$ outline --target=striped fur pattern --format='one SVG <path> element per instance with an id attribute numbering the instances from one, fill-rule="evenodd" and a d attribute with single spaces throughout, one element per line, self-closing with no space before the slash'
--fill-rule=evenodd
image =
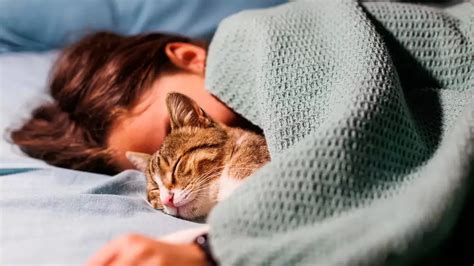
<path id="1" fill-rule="evenodd" d="M 165 139 L 160 149 L 155 154 L 150 155 L 133 152 L 127 152 L 127 157 L 137 168 L 145 172 L 147 179 L 147 199 L 155 209 L 162 209 L 168 214 L 188 219 L 194 219 L 205 217 L 216 203 L 225 199 L 241 184 L 244 179 L 270 160 L 265 138 L 258 134 L 238 128 L 232 128 L 215 122 L 192 100 L 182 94 L 172 93 L 167 97 L 167 104 L 171 122 L 171 132 Z M 163 203 L 172 196 L 173 202 L 172 206 Z"/>

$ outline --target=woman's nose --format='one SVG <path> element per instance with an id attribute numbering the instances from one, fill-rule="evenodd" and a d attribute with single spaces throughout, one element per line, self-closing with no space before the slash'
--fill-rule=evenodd
<path id="1" fill-rule="evenodd" d="M 174 204 L 173 199 L 174 195 L 173 193 L 169 193 L 165 199 L 164 200 L 163 204 L 169 207 L 175 207 Z"/>

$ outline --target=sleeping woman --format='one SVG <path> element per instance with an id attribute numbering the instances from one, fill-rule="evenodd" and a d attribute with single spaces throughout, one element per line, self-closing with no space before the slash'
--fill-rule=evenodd
<path id="1" fill-rule="evenodd" d="M 212 95 L 204 88 L 204 76 L 206 57 L 206 43 L 180 36 L 156 33 L 126 37 L 111 33 L 101 32 L 89 36 L 64 50 L 53 68 L 50 87 L 50 92 L 54 101 L 41 106 L 34 111 L 31 119 L 11 135 L 12 139 L 24 152 L 33 157 L 41 159 L 53 165 L 74 169 L 109 174 L 114 174 L 126 169 L 135 168 L 125 156 L 127 151 L 153 154 L 161 145 L 165 137 L 171 130 L 171 124 L 166 105 L 166 96 L 171 92 L 177 92 L 188 97 L 198 104 L 213 121 L 220 124 L 255 131 L 259 130 Z M 164 243 L 139 235 L 133 235 L 114 240 L 95 255 L 90 261 L 90 265 L 126 264 L 131 265 L 154 264 L 205 265 L 210 258 L 196 244 L 176 245 Z"/>
<path id="2" fill-rule="evenodd" d="M 91 258 L 89 265 L 202 265 L 213 263 L 213 255 L 224 265 L 361 265 L 452 264 L 451 258 L 472 257 L 466 241 L 472 219 L 468 211 L 472 198 L 473 147 L 472 46 L 472 3 L 443 8 L 395 3 L 332 1 L 295 1 L 289 4 L 261 11 L 244 12 L 221 22 L 207 57 L 205 43 L 177 36 L 154 34 L 124 37 L 108 33 L 97 33 L 64 50 L 52 72 L 51 91 L 54 101 L 38 108 L 24 126 L 13 133 L 12 138 L 25 153 L 61 167 L 111 174 L 134 167 L 125 156 L 127 151 L 150 154 L 160 148 L 161 153 L 148 160 L 147 176 L 152 177 L 163 169 L 196 171 L 189 161 L 222 158 L 216 148 L 223 142 L 185 142 L 187 153 L 175 161 L 168 136 L 198 132 L 179 130 L 186 124 L 203 128 L 216 124 L 222 130 L 212 131 L 219 135 L 228 127 L 239 127 L 250 132 L 259 130 L 235 112 L 241 114 L 264 129 L 272 161 L 245 183 L 234 195 L 236 199 L 219 203 L 207 220 L 211 227 L 212 255 L 203 234 L 193 243 L 174 245 L 139 235 L 131 235 L 114 240 Z M 169 214 L 186 216 L 196 214 L 193 209 L 181 209 L 189 195 L 170 190 L 182 184 L 177 178 L 168 177 L 161 181 L 155 178 L 158 187 L 167 187 L 166 195 L 150 195 L 157 187 L 150 186 L 149 199 L 156 208 L 166 204 Z M 144 170 L 143 163 L 132 158 L 135 165 Z M 236 137 L 232 143 L 241 144 L 245 138 Z M 171 91 L 182 96 L 168 98 Z M 219 96 L 226 104 L 212 95 L 209 90 Z M 230 155 L 235 151 L 232 147 L 226 149 Z"/>

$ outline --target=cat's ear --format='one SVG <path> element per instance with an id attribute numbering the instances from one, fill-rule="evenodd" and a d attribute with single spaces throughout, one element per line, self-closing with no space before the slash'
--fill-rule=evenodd
<path id="1" fill-rule="evenodd" d="M 135 168 L 143 172 L 145 172 L 149 161 L 151 157 L 151 155 L 145 153 L 141 153 L 137 152 L 127 151 L 126 154 L 127 159 L 135 166 Z"/>
<path id="2" fill-rule="evenodd" d="M 188 97 L 182 94 L 178 93 L 169 93 L 167 96 L 166 102 L 168 110 L 170 117 L 171 124 L 171 128 L 174 129 L 186 126 L 199 127 L 204 128 L 214 126 L 215 124 L 209 116 L 199 107 L 197 103 Z"/>

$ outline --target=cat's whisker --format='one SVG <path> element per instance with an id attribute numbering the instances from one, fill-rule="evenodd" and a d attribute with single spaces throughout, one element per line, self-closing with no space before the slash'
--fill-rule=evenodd
<path id="1" fill-rule="evenodd" d="M 203 180 L 215 177 L 216 176 L 218 176 L 222 173 L 220 172 L 215 173 L 213 172 L 209 172 L 211 173 L 201 175 L 196 177 L 195 179 L 202 180 Z"/>
<path id="2" fill-rule="evenodd" d="M 210 187 L 211 187 L 212 184 L 206 184 L 202 186 L 200 186 L 197 188 L 193 189 L 193 192 L 195 192 L 208 189 Z"/>
<path id="3" fill-rule="evenodd" d="M 207 182 L 209 183 L 200 184 L 199 186 L 195 186 L 195 189 L 203 188 L 205 187 L 209 187 L 215 184 L 214 182 Z"/>
<path id="4" fill-rule="evenodd" d="M 225 168 L 225 166 L 217 166 L 219 167 L 215 167 L 211 169 L 206 172 L 202 173 L 201 176 L 204 176 L 209 174 L 213 174 L 215 172 L 221 172 L 219 171 Z"/>
<path id="5" fill-rule="evenodd" d="M 212 177 L 220 175 L 220 173 L 210 173 L 206 175 L 201 175 L 196 177 L 195 179 L 203 180 L 204 179 L 212 178 Z"/>
<path id="6" fill-rule="evenodd" d="M 238 170 L 256 170 L 255 167 L 238 167 L 241 165 L 247 165 L 245 164 L 236 164 L 231 166 L 233 171 Z M 222 166 L 220 166 L 213 169 L 201 175 L 199 178 L 204 178 L 204 177 L 206 174 L 216 172 L 216 168 L 218 170 L 226 168 L 224 167 L 229 167 L 226 165 Z"/>
<path id="7" fill-rule="evenodd" d="M 206 176 L 203 175 L 196 178 L 197 180 L 198 181 L 194 184 L 197 185 L 195 186 L 202 187 L 201 185 L 208 182 L 221 174 L 222 173 L 218 173 L 213 175 L 211 174 L 209 174 Z M 233 166 L 233 171 L 237 170 L 249 170 L 253 172 L 255 169 L 253 168 L 245 167 L 234 168 Z M 205 189 L 208 187 L 206 186 L 204 189 Z"/>
<path id="8" fill-rule="evenodd" d="M 206 215 L 215 204 L 229 196 L 243 180 L 270 159 L 264 137 L 247 130 L 229 127 L 208 127 L 215 124 L 202 110 L 197 109 L 197 104 L 183 95 L 174 94 L 167 97 L 167 106 L 172 117 L 173 129 L 166 137 L 159 151 L 151 156 L 140 156 L 136 153 L 131 161 L 138 168 L 145 172 L 148 181 L 164 189 L 181 188 L 185 197 L 192 197 L 193 203 L 183 212 L 184 218 L 193 218 Z M 161 172 L 167 176 L 171 173 L 173 177 L 173 181 L 163 179 L 155 180 L 153 176 Z M 155 188 L 147 185 L 147 193 L 153 192 Z M 194 173 L 195 176 L 188 177 L 189 172 Z M 159 193 L 152 193 L 154 198 Z M 202 161 L 208 161 L 202 165 Z"/>
<path id="9" fill-rule="evenodd" d="M 194 183 L 196 187 L 197 186 L 201 186 L 202 184 L 211 183 L 209 182 L 217 178 L 219 176 L 217 175 L 215 176 L 209 177 L 206 179 L 199 179 Z"/>

